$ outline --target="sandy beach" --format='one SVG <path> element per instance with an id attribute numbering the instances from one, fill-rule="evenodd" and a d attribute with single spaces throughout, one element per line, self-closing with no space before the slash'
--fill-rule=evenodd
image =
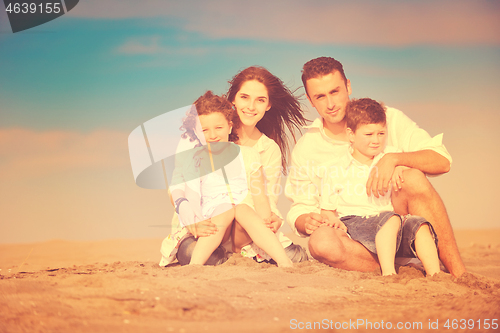
<path id="1" fill-rule="evenodd" d="M 57 240 L 41 243 L 0 245 L 0 332 L 215 332 L 378 331 L 382 329 L 406 329 L 417 332 L 455 331 L 482 332 L 493 329 L 500 319 L 500 230 L 458 230 L 456 236 L 462 256 L 470 273 L 456 280 L 444 272 L 428 278 L 414 267 L 401 267 L 397 276 L 384 278 L 377 272 L 362 273 L 345 271 L 329 267 L 313 260 L 296 265 L 294 269 L 283 269 L 267 264 L 258 264 L 251 260 L 234 255 L 222 266 L 186 267 L 175 265 L 164 268 L 158 266 L 161 239 L 82 242 Z"/>

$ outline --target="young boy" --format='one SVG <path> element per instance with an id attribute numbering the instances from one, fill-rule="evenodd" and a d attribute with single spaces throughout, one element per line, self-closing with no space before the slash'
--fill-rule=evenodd
<path id="1" fill-rule="evenodd" d="M 394 263 L 396 252 L 402 257 L 419 257 L 428 275 L 434 275 L 440 271 L 439 261 L 437 251 L 437 239 L 431 224 L 422 217 L 408 215 L 403 217 L 393 212 L 390 190 L 385 196 L 377 198 L 373 196 L 368 197 L 366 191 L 366 183 L 373 168 L 385 153 L 395 152 L 394 147 L 386 147 L 387 134 L 385 109 L 382 105 L 372 99 L 364 98 L 359 100 L 353 99 L 347 104 L 346 109 L 347 135 L 351 144 L 351 154 L 341 158 L 323 176 L 322 180 L 321 213 L 327 216 L 329 224 L 347 231 L 351 238 L 361 243 L 371 252 L 377 254 L 383 275 L 389 275 L 396 274 Z M 398 181 L 402 181 L 402 172 L 406 167 L 398 166 L 395 171 Z"/>

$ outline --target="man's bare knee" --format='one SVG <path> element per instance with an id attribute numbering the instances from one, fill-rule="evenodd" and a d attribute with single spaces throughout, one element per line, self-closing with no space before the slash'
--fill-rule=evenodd
<path id="1" fill-rule="evenodd" d="M 410 169 L 405 171 L 404 170 L 403 179 L 404 177 L 404 182 L 401 190 L 402 194 L 412 197 L 424 195 L 429 195 L 431 191 L 435 191 L 424 173 L 419 170 L 415 169 Z"/>

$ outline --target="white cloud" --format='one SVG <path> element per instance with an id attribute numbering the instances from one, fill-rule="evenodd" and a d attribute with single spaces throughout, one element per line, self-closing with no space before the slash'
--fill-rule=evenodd
<path id="1" fill-rule="evenodd" d="M 117 48 L 117 52 L 120 53 L 132 55 L 200 55 L 204 55 L 209 52 L 209 47 L 198 47 L 194 48 L 190 47 L 170 47 L 162 44 L 161 36 L 149 36 L 145 37 L 133 38 L 127 41 L 122 45 Z"/>
<path id="2" fill-rule="evenodd" d="M 336 44 L 390 46 L 396 47 L 420 44 L 441 45 L 455 45 L 500 44 L 500 6 L 497 2 L 485 0 L 471 1 L 376 1 L 304 1 L 300 0 L 272 1 L 255 0 L 251 2 L 219 1 L 169 1 L 151 0 L 138 2 L 130 0 L 89 0 L 81 3 L 69 14 L 78 17 L 109 19 L 140 18 L 165 18 L 166 23 L 179 25 L 186 30 L 204 34 L 213 38 L 242 38 L 278 41 L 307 42 L 321 44 Z"/>
<path id="3" fill-rule="evenodd" d="M 135 38 L 126 42 L 126 43 L 119 47 L 117 51 L 120 53 L 131 54 L 152 54 L 165 53 L 167 50 L 163 47 L 159 45 L 159 39 L 158 35 L 153 37 L 141 38 Z"/>
<path id="4" fill-rule="evenodd" d="M 260 48 L 241 46 L 206 46 L 200 47 L 176 46 L 168 45 L 164 38 L 155 34 L 154 36 L 150 36 L 134 37 L 126 41 L 115 49 L 116 52 L 120 54 L 133 55 L 148 55 L 152 56 L 156 55 L 167 56 L 193 56 L 198 57 L 216 53 L 228 55 L 248 54 L 252 53 L 253 54 L 261 52 Z M 161 58 L 160 63 L 152 62 L 146 63 L 152 66 L 165 65 L 165 58 Z"/>

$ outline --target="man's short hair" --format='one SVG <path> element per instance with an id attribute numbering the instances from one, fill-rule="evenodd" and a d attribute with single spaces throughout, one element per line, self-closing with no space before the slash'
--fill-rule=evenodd
<path id="1" fill-rule="evenodd" d="M 306 83 L 308 79 L 314 78 L 318 78 L 327 75 L 336 71 L 338 71 L 342 77 L 347 86 L 347 80 L 343 69 L 343 65 L 338 61 L 333 58 L 329 57 L 318 57 L 320 58 L 313 59 L 304 64 L 302 71 L 302 81 L 307 95 L 307 90 Z"/>
<path id="2" fill-rule="evenodd" d="M 352 99 L 347 103 L 346 108 L 346 114 L 345 116 L 347 128 L 350 128 L 354 133 L 359 126 L 369 124 L 386 124 L 386 114 L 384 105 L 376 101 L 369 98 L 363 98 L 361 99 Z"/>

